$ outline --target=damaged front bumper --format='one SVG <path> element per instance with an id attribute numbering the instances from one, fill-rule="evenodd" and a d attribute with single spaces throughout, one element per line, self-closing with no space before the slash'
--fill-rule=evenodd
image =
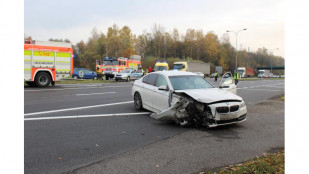
<path id="1" fill-rule="evenodd" d="M 158 113 L 151 114 L 151 117 L 162 121 L 173 121 L 182 126 L 188 126 L 192 125 L 198 127 L 203 126 L 210 127 L 214 127 L 224 125 L 237 123 L 245 121 L 246 117 L 247 109 L 243 101 L 239 100 L 228 100 L 218 101 L 210 103 L 205 103 L 197 101 L 191 97 L 183 93 L 174 93 L 176 92 L 170 94 L 170 107 L 167 109 Z"/>

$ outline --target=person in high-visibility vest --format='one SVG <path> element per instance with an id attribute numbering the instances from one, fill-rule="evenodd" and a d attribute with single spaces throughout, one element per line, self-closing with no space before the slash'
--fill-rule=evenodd
<path id="1" fill-rule="evenodd" d="M 145 73 L 145 75 L 148 75 L 149 71 L 148 72 L 148 68 L 146 68 Z"/>
<path id="2" fill-rule="evenodd" d="M 239 77 L 239 74 L 237 70 L 236 71 L 234 74 L 235 85 L 237 85 Z"/>
<path id="3" fill-rule="evenodd" d="M 215 82 L 217 82 L 218 75 L 217 70 L 214 75 L 215 79 Z"/>

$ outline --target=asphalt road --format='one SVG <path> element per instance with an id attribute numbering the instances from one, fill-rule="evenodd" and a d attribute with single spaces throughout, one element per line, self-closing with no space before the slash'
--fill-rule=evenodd
<path id="1" fill-rule="evenodd" d="M 128 82 L 121 82 L 112 84 L 98 84 L 58 85 L 46 88 L 33 88 L 25 87 L 24 93 L 25 132 L 24 148 L 25 150 L 25 173 L 61 173 L 92 164 L 92 163 L 116 157 L 127 152 L 139 150 L 143 147 L 148 147 L 158 142 L 167 141 L 174 136 L 199 130 L 192 128 L 183 128 L 170 123 L 163 123 L 150 118 L 146 111 L 137 112 L 134 108 L 132 101 L 131 90 L 131 84 Z M 254 108 L 257 104 L 284 93 L 284 80 L 260 80 L 256 81 L 240 81 L 237 87 L 238 93 L 245 101 L 248 107 Z M 246 132 L 246 143 L 253 146 L 256 144 L 254 137 L 266 133 L 262 131 L 257 132 L 256 129 L 262 125 L 255 124 L 254 128 L 245 126 L 236 131 Z M 279 135 L 284 127 L 282 124 L 275 124 L 273 129 L 266 132 L 270 135 L 274 134 Z M 263 140 L 263 147 L 274 148 L 274 143 L 268 139 Z M 282 137 L 275 139 L 284 148 L 284 135 L 282 132 Z M 212 136 L 220 139 L 220 133 L 210 133 L 208 140 L 212 140 Z M 265 125 L 264 120 L 255 117 L 254 122 Z M 250 125 L 252 120 L 249 120 L 239 125 Z M 238 127 L 229 126 L 229 130 L 239 129 Z M 221 131 L 227 129 L 226 126 L 215 130 Z M 221 149 L 214 149 L 218 154 Z M 242 147 L 235 147 L 235 149 L 241 149 Z M 212 82 L 214 79 L 207 79 Z M 233 145 L 229 148 L 233 149 Z"/>

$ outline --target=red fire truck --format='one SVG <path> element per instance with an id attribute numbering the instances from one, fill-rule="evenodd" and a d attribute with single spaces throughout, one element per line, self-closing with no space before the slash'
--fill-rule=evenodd
<path id="1" fill-rule="evenodd" d="M 101 73 L 106 76 L 107 81 L 110 78 L 114 78 L 115 74 L 119 73 L 121 71 L 127 69 L 125 68 L 138 69 L 138 67 L 141 67 L 141 56 L 137 55 L 134 55 L 129 58 L 119 57 L 120 58 L 112 57 L 114 58 L 105 57 L 102 61 L 98 60 L 96 62 L 96 68 L 97 72 Z"/>

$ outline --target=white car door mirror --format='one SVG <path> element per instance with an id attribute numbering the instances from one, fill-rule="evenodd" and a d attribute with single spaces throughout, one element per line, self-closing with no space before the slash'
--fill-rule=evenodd
<path id="1" fill-rule="evenodd" d="M 159 90 L 163 90 L 167 91 L 168 89 L 169 88 L 165 85 L 160 86 L 158 88 Z"/>

